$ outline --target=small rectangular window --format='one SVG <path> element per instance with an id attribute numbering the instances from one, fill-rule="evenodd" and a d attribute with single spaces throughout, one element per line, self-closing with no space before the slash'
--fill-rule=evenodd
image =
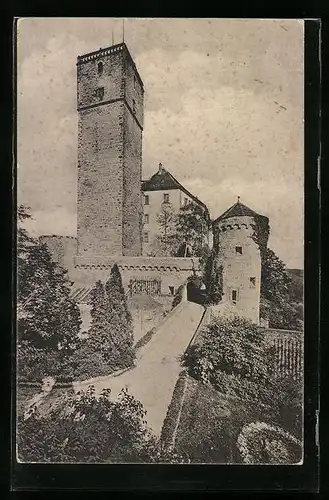
<path id="1" fill-rule="evenodd" d="M 136 111 L 136 103 L 134 99 L 132 101 L 133 112 L 135 115 Z"/>
<path id="2" fill-rule="evenodd" d="M 145 214 L 144 217 L 144 223 L 147 224 L 149 223 L 149 214 Z"/>
<path id="3" fill-rule="evenodd" d="M 250 277 L 250 287 L 255 288 L 256 284 L 256 277 Z"/>
<path id="4" fill-rule="evenodd" d="M 243 255 L 242 254 L 242 248 L 241 246 L 237 246 L 235 247 L 236 253 L 237 254 Z"/>
<path id="5" fill-rule="evenodd" d="M 164 203 L 169 203 L 169 194 L 168 193 L 164 193 Z"/>
<path id="6" fill-rule="evenodd" d="M 144 243 L 149 243 L 149 234 L 148 232 L 144 232 L 143 239 Z"/>
<path id="7" fill-rule="evenodd" d="M 136 75 L 134 75 L 134 88 L 136 88 Z"/>
<path id="8" fill-rule="evenodd" d="M 174 286 L 169 286 L 170 294 L 173 295 L 174 295 L 175 291 L 175 290 Z"/>
<path id="9" fill-rule="evenodd" d="M 231 294 L 232 300 L 233 301 L 231 302 L 236 303 L 237 299 L 237 290 L 232 290 L 232 296 Z"/>
<path id="10" fill-rule="evenodd" d="M 149 195 L 145 195 L 144 202 L 145 205 L 149 205 Z"/>
<path id="11" fill-rule="evenodd" d="M 103 100 L 104 96 L 104 87 L 99 87 L 96 91 L 96 95 L 99 100 Z"/>
<path id="12" fill-rule="evenodd" d="M 185 197 L 184 200 L 184 205 L 185 207 L 188 203 L 188 198 Z"/>

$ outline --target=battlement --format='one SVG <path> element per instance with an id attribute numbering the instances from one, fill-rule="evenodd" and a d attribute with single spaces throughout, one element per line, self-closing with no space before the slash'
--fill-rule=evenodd
<path id="1" fill-rule="evenodd" d="M 131 270 L 143 272 L 150 271 L 174 271 L 178 272 L 183 271 L 199 271 L 199 258 L 163 257 L 137 257 L 117 257 L 109 258 L 107 263 L 104 263 L 104 259 L 102 256 L 98 261 L 97 257 L 85 259 L 81 257 L 77 257 L 75 260 L 75 269 L 110 269 L 116 263 L 121 270 Z"/>
<path id="2" fill-rule="evenodd" d="M 52 234 L 48 234 L 50 235 L 44 234 L 46 235 L 42 235 L 39 237 L 42 241 L 43 239 L 56 238 L 57 240 L 64 239 L 70 239 L 75 240 L 77 239 L 76 236 L 58 235 Z"/>
<path id="3" fill-rule="evenodd" d="M 236 217 L 231 217 L 227 219 L 214 221 L 213 226 L 214 231 L 223 232 L 230 230 L 244 230 L 248 229 L 249 231 L 252 230 L 255 222 L 253 217 L 249 216 L 234 216 Z"/>
<path id="4" fill-rule="evenodd" d="M 105 48 L 101 48 L 96 51 L 91 52 L 77 57 L 77 66 L 98 59 L 120 52 L 125 52 L 130 62 L 133 67 L 135 72 L 143 91 L 144 91 L 144 85 L 131 55 L 125 43 L 124 42 Z"/>

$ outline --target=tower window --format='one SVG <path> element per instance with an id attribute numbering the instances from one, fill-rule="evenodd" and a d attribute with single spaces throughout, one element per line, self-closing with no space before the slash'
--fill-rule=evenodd
<path id="1" fill-rule="evenodd" d="M 169 194 L 168 193 L 164 193 L 164 203 L 169 203 Z"/>
<path id="2" fill-rule="evenodd" d="M 144 232 L 143 239 L 144 243 L 149 243 L 149 234 L 148 232 Z"/>
<path id="3" fill-rule="evenodd" d="M 175 290 L 174 286 L 169 286 L 169 290 L 171 295 L 174 295 L 175 294 Z"/>
<path id="4" fill-rule="evenodd" d="M 145 214 L 144 217 L 144 223 L 147 224 L 149 223 L 149 214 Z"/>
<path id="5" fill-rule="evenodd" d="M 149 195 L 145 195 L 144 201 L 144 205 L 149 205 Z"/>
<path id="6" fill-rule="evenodd" d="M 136 111 L 136 103 L 134 99 L 132 101 L 133 112 L 135 115 Z"/>
<path id="7" fill-rule="evenodd" d="M 237 290 L 232 290 L 231 295 L 232 302 L 235 303 L 237 302 Z"/>
<path id="8" fill-rule="evenodd" d="M 236 253 L 237 254 L 243 255 L 242 254 L 242 248 L 241 246 L 237 246 L 235 247 Z"/>
<path id="9" fill-rule="evenodd" d="M 99 87 L 96 91 L 96 95 L 99 100 L 103 100 L 104 96 L 104 87 Z"/>
<path id="10" fill-rule="evenodd" d="M 250 286 L 251 288 L 255 288 L 256 284 L 256 277 L 251 277 L 249 278 L 250 280 Z"/>
<path id="11" fill-rule="evenodd" d="M 98 74 L 100 77 L 103 73 L 103 62 L 100 61 L 97 66 Z"/>

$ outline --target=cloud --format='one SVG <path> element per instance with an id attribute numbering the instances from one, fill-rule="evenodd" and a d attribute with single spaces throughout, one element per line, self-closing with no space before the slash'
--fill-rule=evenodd
<path id="1" fill-rule="evenodd" d="M 214 218 L 224 211 L 240 195 L 246 204 L 270 217 L 274 243 L 287 261 L 302 264 L 303 166 L 303 76 L 302 23 L 292 20 L 263 21 L 259 20 L 198 20 L 132 19 L 126 21 L 128 44 L 145 84 L 145 121 L 143 151 L 143 174 L 145 178 L 155 172 L 160 161 L 189 189 L 208 204 Z M 112 26 L 117 40 L 122 21 L 110 19 L 87 20 L 81 19 L 26 19 L 21 25 L 21 37 L 18 50 L 18 162 L 18 200 L 31 206 L 37 220 L 35 230 L 68 231 L 71 235 L 76 211 L 77 153 L 76 56 L 110 44 Z"/>

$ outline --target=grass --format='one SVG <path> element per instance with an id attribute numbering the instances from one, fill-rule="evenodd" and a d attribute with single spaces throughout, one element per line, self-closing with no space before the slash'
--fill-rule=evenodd
<path id="1" fill-rule="evenodd" d="M 241 400 L 223 395 L 211 387 L 188 377 L 187 385 L 180 422 L 177 430 L 176 449 L 178 453 L 189 456 L 192 463 L 241 463 L 242 461 L 236 445 L 237 438 L 243 426 L 251 422 L 260 421 L 271 423 L 271 419 L 265 414 L 263 409 Z"/>

